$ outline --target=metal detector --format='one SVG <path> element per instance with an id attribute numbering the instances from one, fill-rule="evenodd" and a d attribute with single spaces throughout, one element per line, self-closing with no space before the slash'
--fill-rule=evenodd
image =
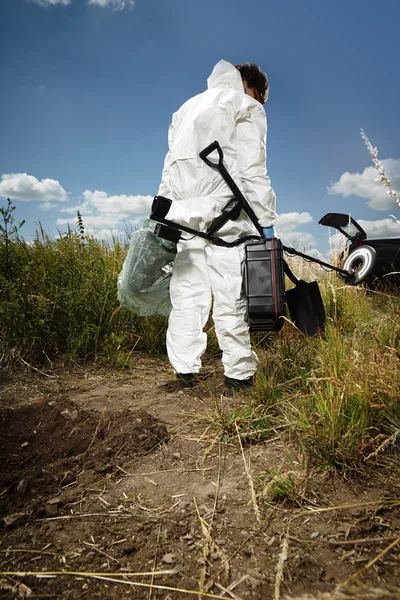
<path id="1" fill-rule="evenodd" d="M 215 141 L 200 152 L 200 158 L 211 168 L 219 172 L 229 187 L 234 196 L 223 209 L 221 214 L 211 222 L 204 233 L 166 219 L 172 200 L 161 196 L 156 196 L 153 201 L 150 218 L 158 222 L 154 231 L 155 235 L 176 243 L 180 241 L 184 232 L 206 239 L 218 246 L 231 247 L 245 243 L 245 258 L 243 283 L 247 302 L 247 312 L 250 331 L 277 331 L 283 326 L 287 303 L 292 321 L 307 336 L 324 333 L 325 312 L 317 281 L 309 283 L 298 279 L 291 270 L 283 256 L 283 252 L 314 262 L 328 269 L 336 271 L 346 283 L 352 285 L 356 284 L 354 272 L 342 269 L 286 246 L 277 238 L 266 239 L 254 211 L 228 172 L 223 162 L 223 152 L 218 142 Z M 259 234 L 241 237 L 231 242 L 227 242 L 214 234 L 228 221 L 237 219 L 242 210 L 246 213 Z M 284 273 L 296 286 L 285 292 Z M 208 158 L 216 150 L 219 159 L 215 162 Z"/>

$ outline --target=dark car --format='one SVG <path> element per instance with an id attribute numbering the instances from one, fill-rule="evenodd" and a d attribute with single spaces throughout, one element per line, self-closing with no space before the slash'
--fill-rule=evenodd
<path id="1" fill-rule="evenodd" d="M 357 283 L 364 282 L 371 290 L 379 285 L 386 284 L 400 286 L 400 238 L 367 239 L 367 234 L 357 222 L 347 214 L 335 213 L 328 213 L 320 219 L 319 224 L 335 228 L 349 239 L 347 259 L 346 257 L 343 264 L 344 269 L 356 272 Z"/>

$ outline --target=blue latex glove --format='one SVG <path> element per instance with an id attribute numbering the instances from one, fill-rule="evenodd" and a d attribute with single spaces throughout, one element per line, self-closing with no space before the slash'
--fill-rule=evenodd
<path id="1" fill-rule="evenodd" d="M 268 227 L 264 227 L 263 229 L 263 233 L 266 239 L 276 237 L 276 234 L 274 226 L 270 226 Z"/>

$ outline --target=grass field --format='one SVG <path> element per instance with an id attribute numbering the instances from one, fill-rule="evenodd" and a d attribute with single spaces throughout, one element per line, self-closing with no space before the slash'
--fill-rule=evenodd
<path id="1" fill-rule="evenodd" d="M 268 435 L 272 428 L 283 427 L 296 438 L 306 461 L 327 469 L 360 468 L 368 456 L 380 454 L 395 444 L 400 432 L 400 374 L 399 369 L 400 343 L 399 292 L 386 290 L 371 294 L 361 287 L 347 287 L 335 273 L 323 271 L 303 261 L 292 266 L 300 277 L 319 280 L 327 316 L 325 335 L 309 339 L 302 335 L 289 320 L 280 332 L 253 335 L 253 342 L 260 355 L 260 363 L 255 387 L 246 405 L 230 415 L 220 409 L 215 397 L 215 417 L 211 425 L 223 435 L 235 435 L 237 427 L 244 440 L 257 441 Z M 11 203 L 2 211 L 3 222 L 0 233 L 0 285 L 1 289 L 0 354 L 2 368 L 5 372 L 28 368 L 51 371 L 53 364 L 90 360 L 128 369 L 134 352 L 139 350 L 154 356 L 165 354 L 166 317 L 139 318 L 118 304 L 116 283 L 129 243 L 129 236 L 110 244 L 86 234 L 80 217 L 77 229 L 51 239 L 41 228 L 31 243 L 20 238 Z M 215 357 L 219 352 L 211 321 L 208 326 L 209 353 Z"/>

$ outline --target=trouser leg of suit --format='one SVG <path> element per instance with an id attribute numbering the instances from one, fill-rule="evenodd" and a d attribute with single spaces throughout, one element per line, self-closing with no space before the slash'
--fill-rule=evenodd
<path id="1" fill-rule="evenodd" d="M 207 337 L 203 330 L 208 318 L 211 306 L 211 290 L 204 249 L 205 241 L 200 238 L 196 238 L 178 244 L 178 251 L 175 258 L 170 286 L 170 294 L 172 309 L 169 318 L 166 342 L 168 355 L 171 365 L 177 373 L 198 373 L 201 366 L 201 357 L 206 348 Z"/>
<path id="2" fill-rule="evenodd" d="M 206 335 L 203 331 L 211 306 L 211 290 L 214 296 L 214 304 L 213 315 L 218 341 L 223 354 L 222 359 L 225 375 L 237 379 L 246 379 L 256 371 L 257 358 L 250 346 L 250 336 L 245 317 L 245 301 L 241 296 L 243 247 L 219 248 L 200 238 L 196 238 L 190 241 L 180 244 L 174 265 L 170 288 L 172 310 L 170 315 L 167 336 L 167 348 L 170 362 L 177 373 L 197 373 L 201 366 L 201 357 L 206 347 Z"/>
<path id="3" fill-rule="evenodd" d="M 244 245 L 229 248 L 219 247 L 210 244 L 206 248 L 206 253 L 209 276 L 214 297 L 213 316 L 218 343 L 223 354 L 222 359 L 224 367 L 224 372 L 227 377 L 241 380 L 249 378 L 255 373 L 257 366 L 257 356 L 252 350 L 249 330 L 246 318 L 246 300 L 242 291 L 242 273 L 244 258 Z"/>

